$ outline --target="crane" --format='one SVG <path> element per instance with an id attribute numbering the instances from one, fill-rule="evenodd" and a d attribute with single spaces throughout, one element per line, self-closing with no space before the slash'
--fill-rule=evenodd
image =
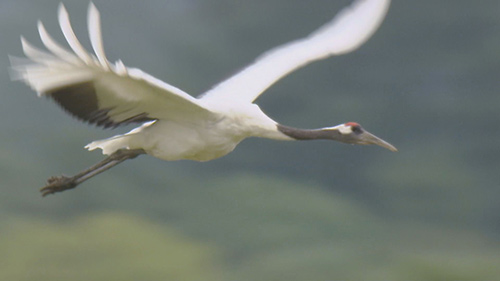
<path id="1" fill-rule="evenodd" d="M 258 137 L 284 141 L 326 139 L 351 144 L 367 145 L 374 144 L 393 151 L 398 151 L 394 146 L 370 133 L 356 122 L 349 122 L 334 126 L 315 129 L 301 129 L 283 125 L 271 119 L 253 102 L 270 86 L 289 73 L 311 62 L 350 52 L 362 45 L 378 28 L 387 12 L 391 0 L 356 0 L 349 6 L 344 8 L 329 22 L 308 36 L 277 47 L 265 53 L 244 69 L 196 98 L 136 68 L 126 67 L 120 59 L 114 64 L 106 58 L 102 41 L 99 12 L 93 3 L 89 4 L 87 20 L 90 40 L 94 53 L 89 53 L 81 44 L 72 29 L 67 11 L 61 2 L 58 9 L 58 18 L 61 29 L 70 49 L 63 47 L 50 36 L 42 23 L 38 20 L 38 29 L 41 40 L 47 50 L 42 50 L 33 46 L 21 36 L 22 48 L 26 58 L 11 58 L 13 79 L 22 80 L 41 96 L 52 99 L 71 115 L 85 122 L 106 128 L 113 128 L 124 124 L 138 123 L 138 127 L 127 133 L 92 142 L 84 148 L 90 150 L 101 149 L 106 159 L 73 176 L 58 176 L 49 178 L 46 185 L 40 190 L 43 196 L 73 188 L 90 178 L 111 168 L 126 160 L 145 154 L 169 161 L 184 159 L 199 161 L 206 161 L 221 157 L 229 153 L 245 138 Z"/>

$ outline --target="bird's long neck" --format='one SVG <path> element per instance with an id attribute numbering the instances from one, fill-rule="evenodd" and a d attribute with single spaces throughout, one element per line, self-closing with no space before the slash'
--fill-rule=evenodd
<path id="1" fill-rule="evenodd" d="M 278 131 L 291 138 L 297 140 L 306 140 L 329 139 L 334 139 L 335 134 L 332 134 L 332 130 L 318 129 L 302 129 L 290 127 L 279 124 L 277 124 Z"/>

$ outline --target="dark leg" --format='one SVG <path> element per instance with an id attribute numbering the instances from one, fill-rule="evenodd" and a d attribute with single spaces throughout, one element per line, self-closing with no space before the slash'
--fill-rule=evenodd
<path id="1" fill-rule="evenodd" d="M 145 151 L 141 149 L 136 149 L 132 150 L 126 149 L 120 149 L 115 152 L 107 157 L 103 160 L 95 165 L 71 177 L 61 176 L 48 178 L 47 185 L 40 189 L 43 197 L 57 192 L 61 192 L 65 190 L 74 188 L 81 183 L 92 177 L 109 169 L 128 159 L 132 159 L 142 154 L 145 154 Z"/>

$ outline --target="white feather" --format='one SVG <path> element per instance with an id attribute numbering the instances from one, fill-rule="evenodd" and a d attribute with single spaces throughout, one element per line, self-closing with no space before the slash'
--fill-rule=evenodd
<path id="1" fill-rule="evenodd" d="M 260 94 L 277 81 L 289 73 L 313 61 L 323 59 L 329 56 L 341 54 L 355 50 L 367 40 L 375 31 L 381 23 L 388 9 L 390 0 L 357 0 L 350 6 L 345 8 L 334 17 L 334 19 L 307 37 L 275 48 L 261 56 L 252 64 L 233 76 L 217 85 L 202 96 L 203 99 L 224 100 L 230 99 L 234 102 L 253 102 Z"/>
<path id="2" fill-rule="evenodd" d="M 80 59 L 84 62 L 89 65 L 93 63 L 93 60 L 87 51 L 86 51 L 77 38 L 71 26 L 69 16 L 62 2 L 59 6 L 59 14 L 58 18 L 61 29 L 67 41 L 71 48 Z"/>
<path id="3" fill-rule="evenodd" d="M 21 36 L 21 42 L 23 51 L 26 56 L 27 57 L 31 60 L 38 63 L 44 64 L 50 61 L 52 61 L 56 59 L 56 58 L 48 53 L 41 50 L 31 45 L 25 38 Z"/>
<path id="4" fill-rule="evenodd" d="M 88 27 L 90 40 L 94 51 L 102 67 L 107 70 L 109 69 L 109 63 L 106 58 L 102 41 L 101 27 L 100 20 L 100 16 L 99 12 L 92 2 L 89 4 L 88 15 Z"/>
<path id="5" fill-rule="evenodd" d="M 42 22 L 40 20 L 38 23 L 38 30 L 40 35 L 40 39 L 48 50 L 57 57 L 57 59 L 63 60 L 69 63 L 74 64 L 80 64 L 83 62 L 75 56 L 75 54 L 70 52 L 57 43 L 50 35 L 46 30 Z"/>

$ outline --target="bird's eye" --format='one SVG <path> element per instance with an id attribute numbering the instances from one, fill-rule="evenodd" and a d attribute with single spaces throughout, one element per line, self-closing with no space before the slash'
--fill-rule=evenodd
<path id="1" fill-rule="evenodd" d="M 358 134 L 362 133 L 362 129 L 359 125 L 357 126 L 352 126 L 351 129 L 353 133 Z"/>

